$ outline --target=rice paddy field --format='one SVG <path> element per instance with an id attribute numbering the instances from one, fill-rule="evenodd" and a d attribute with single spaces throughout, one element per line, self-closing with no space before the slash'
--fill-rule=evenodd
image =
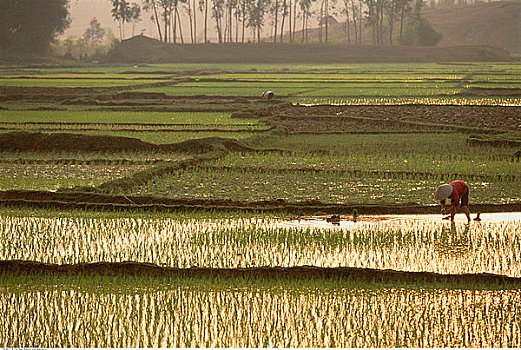
<path id="1" fill-rule="evenodd" d="M 173 64 L 50 66 L 0 66 L 0 314 L 0 346 L 13 347 L 521 347 L 521 215 L 521 196 L 521 64 L 510 63 L 408 64 Z M 443 219 L 432 192 L 440 185 L 457 179 L 468 182 L 472 219 L 481 211 L 481 220 L 468 223 L 460 212 L 453 224 Z M 346 268 L 350 278 L 334 278 L 330 271 Z M 275 99 L 262 100 L 262 91 L 274 90 Z M 116 270 L 130 262 L 142 270 Z M 401 278 L 374 277 L 390 271 Z M 299 275 L 283 272 L 301 268 L 308 269 Z"/>

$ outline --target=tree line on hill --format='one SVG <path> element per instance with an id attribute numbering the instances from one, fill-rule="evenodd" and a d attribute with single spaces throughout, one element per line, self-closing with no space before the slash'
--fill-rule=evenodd
<path id="1" fill-rule="evenodd" d="M 348 45 L 358 45 L 362 43 L 362 33 L 370 33 L 372 43 L 376 45 L 398 44 L 419 45 L 435 45 L 441 38 L 421 16 L 421 11 L 427 0 L 137 0 L 133 2 L 126 0 L 106 0 L 112 2 L 112 18 L 119 23 L 120 39 L 124 38 L 125 24 L 131 24 L 133 36 L 136 25 L 146 15 L 155 23 L 159 40 L 168 43 L 208 43 L 211 37 L 216 37 L 219 43 L 244 42 L 252 40 L 258 42 L 264 41 L 298 43 L 308 43 L 311 22 L 318 21 L 318 42 L 329 42 L 330 27 L 335 21 L 333 15 L 343 20 Z M 0 0 L 0 48 L 38 53 L 45 50 L 53 40 L 69 26 L 69 0 Z M 87 43 L 100 41 L 101 26 L 93 19 L 83 38 Z M 474 0 L 430 0 L 429 6 L 438 5 L 462 5 Z M 188 33 L 183 33 L 183 28 L 188 28 Z M 362 31 L 368 26 L 371 31 Z M 199 25 L 202 30 L 198 36 Z M 249 39 L 246 32 L 250 31 Z"/>
<path id="2" fill-rule="evenodd" d="M 372 41 L 374 45 L 394 44 L 393 33 L 398 25 L 398 43 L 413 44 L 404 40 L 404 26 L 409 26 L 414 31 L 434 31 L 420 16 L 421 9 L 426 5 L 425 0 L 143 0 L 139 3 L 131 2 L 127 0 L 110 0 L 112 4 L 112 16 L 119 24 L 121 40 L 123 36 L 125 23 L 131 23 L 135 28 L 135 23 L 140 20 L 142 15 L 147 14 L 155 24 L 160 41 L 171 43 L 186 43 L 209 42 L 210 32 L 214 27 L 215 32 L 210 33 L 216 36 L 219 43 L 244 43 L 247 39 L 246 31 L 250 30 L 250 38 L 257 42 L 265 41 L 280 42 L 293 42 L 309 43 L 310 20 L 317 19 L 319 28 L 318 42 L 329 42 L 329 26 L 336 22 L 333 16 L 338 16 L 344 21 L 348 44 L 362 44 L 363 25 L 371 28 Z M 269 20 L 270 33 L 263 37 L 264 28 Z M 183 33 L 183 23 L 187 23 L 189 33 Z M 202 26 L 202 38 L 198 37 L 198 25 Z M 199 24 L 197 18 L 202 18 L 203 23 Z M 442 0 L 447 4 L 454 0 Z"/>

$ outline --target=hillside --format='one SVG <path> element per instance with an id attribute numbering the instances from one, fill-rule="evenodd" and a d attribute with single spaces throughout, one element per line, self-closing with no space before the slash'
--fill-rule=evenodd
<path id="1" fill-rule="evenodd" d="M 499 1 L 498 2 L 480 3 L 460 7 L 440 8 L 428 8 L 423 11 L 423 15 L 432 25 L 435 30 L 441 34 L 442 38 L 437 46 L 472 46 L 476 45 L 491 46 L 498 46 L 512 53 L 521 54 L 521 1 Z M 338 17 L 339 23 L 329 25 L 329 43 L 346 43 L 345 17 Z M 320 31 L 318 28 L 308 29 L 308 43 L 319 42 Z M 363 25 L 362 38 L 362 44 L 372 44 L 370 27 Z M 299 43 L 302 38 L 302 32 L 298 31 L 295 36 Z M 395 28 L 395 37 L 398 37 L 398 24 Z"/>
<path id="2" fill-rule="evenodd" d="M 326 45 L 318 44 L 301 45 L 297 44 L 275 44 L 271 43 L 249 44 L 168 44 L 143 36 L 137 36 L 124 41 L 107 56 L 107 62 L 129 63 L 141 62 L 154 63 L 290 63 L 296 62 L 303 63 L 340 63 L 363 62 L 448 62 L 471 61 L 512 61 L 512 57 L 505 51 L 498 48 L 481 46 L 451 47 L 435 47 L 363 46 L 349 47 L 345 45 L 335 44 Z"/>
<path id="3" fill-rule="evenodd" d="M 443 46 L 466 45 L 492 45 L 501 47 L 513 53 L 521 53 L 521 2 L 501 1 L 502 2 L 480 3 L 459 8 L 435 9 L 425 10 L 424 15 L 438 32 L 442 34 L 442 39 L 438 45 Z"/>

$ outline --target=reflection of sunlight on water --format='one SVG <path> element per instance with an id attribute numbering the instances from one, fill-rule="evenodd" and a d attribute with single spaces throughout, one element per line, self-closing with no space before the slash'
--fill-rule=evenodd
<path id="1" fill-rule="evenodd" d="M 0 220 L 0 243 L 0 260 L 22 259 L 58 264 L 103 261 L 109 262 L 134 261 L 183 268 L 194 266 L 223 268 L 263 266 L 290 266 L 313 265 L 323 267 L 341 266 L 446 273 L 477 273 L 486 272 L 521 277 L 521 213 L 482 214 L 482 221 L 466 226 L 464 214 L 458 214 L 455 225 L 441 219 L 441 215 L 406 215 L 360 216 L 355 224 L 350 217 L 343 217 L 338 225 L 324 221 L 325 217 L 310 217 L 287 221 L 271 217 L 205 218 L 199 215 L 189 219 L 169 218 L 138 218 L 28 217 L 8 216 Z"/>
<path id="2" fill-rule="evenodd" d="M 438 223 L 448 223 L 448 220 L 442 220 L 442 215 L 430 214 L 422 214 L 412 215 L 409 214 L 405 215 L 380 215 L 360 216 L 355 223 L 350 216 L 343 217 L 339 225 L 327 222 L 325 217 L 321 216 L 307 217 L 301 219 L 275 222 L 274 227 L 293 228 L 297 227 L 304 228 L 342 229 L 346 228 L 363 227 L 376 222 L 383 224 L 401 225 L 407 223 L 429 223 L 433 224 Z M 512 212 L 514 213 L 486 213 L 480 214 L 481 223 L 497 223 L 504 222 L 521 221 L 521 213 Z M 467 219 L 463 213 L 456 213 L 455 220 L 456 223 L 466 223 Z M 475 218 L 476 214 L 472 214 L 471 219 Z M 480 223 L 473 222 L 475 225 Z"/>
<path id="3" fill-rule="evenodd" d="M 137 291 L 132 287 L 122 290 L 88 288 L 58 287 L 39 290 L 17 290 L 15 296 L 10 291 L 0 290 L 0 311 L 11 316 L 4 319 L 0 330 L 0 338 L 7 347 L 154 347 L 512 347 L 520 347 L 519 318 L 521 299 L 521 292 L 517 290 L 443 290 L 399 289 L 329 288 L 321 282 L 299 283 L 272 288 L 260 284 L 230 289 L 219 287 L 205 289 L 203 280 L 200 286 L 175 286 L 165 289 L 155 290 L 146 283 Z"/>

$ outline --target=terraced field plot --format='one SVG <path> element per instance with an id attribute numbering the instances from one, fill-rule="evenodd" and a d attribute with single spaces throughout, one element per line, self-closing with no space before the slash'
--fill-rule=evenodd
<path id="1" fill-rule="evenodd" d="M 215 281 L 193 280 L 184 285 L 177 281 L 157 281 L 134 277 L 114 279 L 87 278 L 77 282 L 43 277 L 36 280 L 44 288 L 18 287 L 26 282 L 15 279 L 2 282 L 0 290 L 0 310 L 5 316 L 0 323 L 0 341 L 8 346 L 30 345 L 36 347 L 277 347 L 477 347 L 520 347 L 521 340 L 518 332 L 521 292 L 517 290 L 401 289 L 343 285 L 332 282 L 308 281 L 291 282 L 277 281 Z"/>
<path id="2" fill-rule="evenodd" d="M 108 262 L 135 261 L 179 268 L 196 266 L 222 268 L 313 265 L 320 267 L 346 266 L 364 268 L 391 269 L 402 271 L 423 271 L 447 274 L 476 273 L 487 272 L 521 278 L 521 227 L 518 219 L 482 223 L 469 226 L 458 224 L 454 227 L 440 218 L 424 220 L 414 218 L 397 221 L 368 222 L 362 221 L 351 227 L 315 229 L 284 226 L 279 218 L 267 216 L 245 216 L 234 219 L 225 213 L 181 215 L 150 214 L 133 217 L 128 214 L 117 215 L 77 212 L 69 217 L 64 213 L 28 215 L 25 211 L 4 210 L 0 224 L 0 237 L 4 243 L 0 245 L 0 260 L 23 259 L 58 264 L 101 261 Z"/>

